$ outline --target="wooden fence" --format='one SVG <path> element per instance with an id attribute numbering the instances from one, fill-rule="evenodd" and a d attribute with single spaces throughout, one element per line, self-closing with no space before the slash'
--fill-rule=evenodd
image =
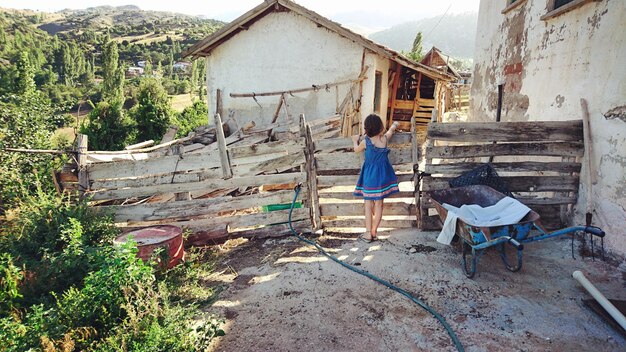
<path id="1" fill-rule="evenodd" d="M 354 154 L 351 139 L 342 137 L 341 115 L 307 123 L 302 115 L 299 126 L 275 124 L 241 134 L 227 137 L 217 131 L 217 142 L 201 148 L 182 147 L 170 142 L 169 152 L 120 153 L 120 158 L 86 150 L 86 141 L 82 136 L 79 142 L 78 165 L 72 177 L 60 178 L 63 188 L 82 190 L 91 200 L 98 211 L 114 214 L 116 223 L 126 229 L 167 223 L 190 229 L 195 233 L 189 239 L 192 244 L 201 244 L 236 236 L 275 236 L 287 234 L 288 206 L 292 201 L 294 185 L 303 184 L 299 207 L 292 213 L 296 230 L 305 231 L 322 228 L 361 231 L 364 226 L 363 200 L 352 195 L 363 161 L 364 153 Z M 428 196 L 429 191 L 448 187 L 449 180 L 485 162 L 490 162 L 517 198 L 538 212 L 547 228 L 561 227 L 576 201 L 579 182 L 580 160 L 583 154 L 582 121 L 558 122 L 431 123 L 428 127 L 424 159 L 420 156 L 414 121 L 411 133 L 396 133 L 390 141 L 390 158 L 400 182 L 400 192 L 386 199 L 381 228 L 418 227 L 425 230 L 435 230 L 441 225 Z M 425 163 L 426 175 L 416 191 L 417 175 L 413 172 L 421 160 Z M 278 140 L 267 142 L 269 135 Z M 218 114 L 215 120 L 222 124 Z"/>
<path id="2" fill-rule="evenodd" d="M 303 116 L 301 126 L 288 127 L 279 133 L 282 140 L 265 142 L 272 130 L 279 128 L 278 124 L 251 132 L 246 136 L 237 138 L 227 137 L 218 130 L 217 143 L 198 149 L 174 148 L 167 153 L 141 154 L 140 160 L 130 160 L 127 153 L 118 161 L 98 162 L 106 152 L 90 152 L 83 148 L 79 154 L 78 179 L 62 183 L 67 188 L 79 188 L 92 202 L 98 211 L 113 214 L 117 225 L 124 228 L 133 228 L 167 223 L 190 229 L 195 234 L 190 237 L 191 243 L 200 244 L 235 236 L 267 236 L 282 235 L 288 232 L 288 207 L 294 195 L 293 189 L 296 184 L 302 183 L 303 187 L 298 200 L 300 204 L 293 212 L 294 227 L 300 231 L 309 230 L 319 225 L 315 224 L 310 192 L 311 185 L 309 176 L 312 163 L 312 149 L 306 142 L 315 138 L 334 137 L 340 134 L 338 115 L 331 118 L 306 124 Z M 221 126 L 221 118 L 217 114 L 216 120 Z M 87 158 L 98 154 L 101 158 Z"/>
<path id="3" fill-rule="evenodd" d="M 315 168 L 313 172 L 317 182 L 317 192 L 319 199 L 319 212 L 323 228 L 329 228 L 356 231 L 361 231 L 364 226 L 364 211 L 363 200 L 352 195 L 363 161 L 364 153 L 353 153 L 353 141 L 349 138 L 332 138 L 321 140 L 315 140 Z M 396 133 L 388 143 L 391 150 L 389 157 L 399 179 L 401 192 L 393 195 L 385 200 L 385 204 L 381 228 L 399 228 L 416 227 L 416 200 L 414 190 L 413 167 L 419 159 L 417 143 L 414 130 L 410 133 Z"/>
<path id="4" fill-rule="evenodd" d="M 561 227 L 567 218 L 567 213 L 576 202 L 579 184 L 580 160 L 584 152 L 582 120 L 555 122 L 441 123 L 432 123 L 428 126 L 425 159 L 425 172 L 432 175 L 424 178 L 421 185 L 424 197 L 420 200 L 421 222 L 422 228 L 430 230 L 440 228 L 441 224 L 428 197 L 428 191 L 449 187 L 447 182 L 452 178 L 472 169 L 482 163 L 490 161 L 516 198 L 536 211 L 541 215 L 543 223 L 550 228 Z"/>

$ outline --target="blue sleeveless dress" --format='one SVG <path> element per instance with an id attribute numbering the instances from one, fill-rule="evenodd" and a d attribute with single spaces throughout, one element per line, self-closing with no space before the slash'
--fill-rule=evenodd
<path id="1" fill-rule="evenodd" d="M 355 190 L 353 193 L 356 196 L 360 196 L 367 200 L 380 200 L 392 194 L 399 192 L 398 181 L 392 166 L 389 160 L 388 155 L 390 151 L 387 147 L 381 148 L 375 146 L 367 135 L 365 137 L 366 145 L 365 154 L 365 158 Z"/>

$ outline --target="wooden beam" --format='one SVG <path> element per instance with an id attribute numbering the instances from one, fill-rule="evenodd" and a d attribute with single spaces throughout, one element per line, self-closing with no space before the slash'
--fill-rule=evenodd
<path id="1" fill-rule="evenodd" d="M 267 92 L 257 93 L 230 93 L 230 97 L 235 98 L 252 97 L 256 97 L 273 96 L 287 94 L 293 94 L 306 92 L 323 90 L 323 89 L 351 83 L 360 82 L 368 77 L 360 77 L 356 79 L 337 81 L 339 82 L 326 83 L 317 85 L 313 84 L 312 86 L 306 88 L 302 88 L 280 91 Z"/>
<path id="2" fill-rule="evenodd" d="M 583 143 L 577 142 L 550 142 L 544 143 L 537 142 L 533 143 L 511 143 L 470 145 L 454 146 L 450 145 L 440 146 L 432 146 L 427 148 L 426 153 L 432 158 L 442 158 L 449 159 L 479 157 L 515 155 L 550 156 L 582 156 L 583 152 Z"/>
<path id="3" fill-rule="evenodd" d="M 519 142 L 542 141 L 548 142 L 561 141 L 582 141 L 583 137 L 582 120 L 574 120 L 571 121 L 500 122 L 496 124 L 492 122 L 450 123 L 433 123 L 429 125 L 428 132 L 428 138 L 439 140 L 443 140 L 461 142 L 473 142 L 477 141 L 486 142 Z"/>
<path id="4" fill-rule="evenodd" d="M 495 170 L 499 172 L 505 171 L 508 172 L 521 172 L 540 171 L 545 172 L 547 171 L 563 173 L 580 172 L 581 164 L 574 162 L 497 162 L 492 164 Z M 483 163 L 472 162 L 472 163 L 438 164 L 426 164 L 426 172 L 432 174 L 460 174 L 464 172 L 469 171 L 483 164 Z"/>
<path id="5" fill-rule="evenodd" d="M 89 175 L 87 169 L 87 158 L 86 154 L 88 149 L 88 136 L 83 134 L 79 134 L 77 138 L 77 151 L 78 177 L 79 195 L 82 199 L 89 189 Z"/>
<path id="6" fill-rule="evenodd" d="M 219 151 L 221 166 L 223 173 L 223 178 L 228 179 L 233 176 L 228 155 L 228 151 L 226 145 L 225 137 L 224 132 L 222 128 L 222 122 L 220 114 L 215 114 L 215 118 L 217 129 L 217 139 Z"/>

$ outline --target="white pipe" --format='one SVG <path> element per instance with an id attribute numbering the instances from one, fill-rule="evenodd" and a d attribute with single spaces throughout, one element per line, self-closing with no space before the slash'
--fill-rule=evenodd
<path id="1" fill-rule="evenodd" d="M 625 331 L 626 329 L 626 318 L 599 290 L 590 282 L 587 279 L 581 271 L 575 271 L 572 276 L 578 281 L 582 284 L 582 285 L 593 297 L 615 320 Z"/>

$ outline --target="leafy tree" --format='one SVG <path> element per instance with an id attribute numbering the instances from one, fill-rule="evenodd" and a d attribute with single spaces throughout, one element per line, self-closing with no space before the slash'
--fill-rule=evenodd
<path id="1" fill-rule="evenodd" d="M 114 100 L 110 102 L 103 101 L 97 104 L 89 114 L 88 118 L 88 122 L 82 124 L 80 129 L 81 133 L 88 136 L 89 149 L 96 150 L 121 150 L 131 141 L 134 133 L 134 123 L 126 115 L 123 109 L 121 100 Z"/>
<path id="2" fill-rule="evenodd" d="M 152 139 L 156 141 L 160 140 L 170 124 L 170 119 L 173 114 L 170 101 L 160 81 L 154 78 L 146 78 L 141 81 L 138 96 L 138 103 L 131 111 L 131 115 L 136 122 L 138 131 L 137 140 L 138 142 Z"/>
<path id="3" fill-rule="evenodd" d="M 122 68 L 118 66 L 119 57 L 117 43 L 114 41 L 108 41 L 104 47 L 102 60 L 103 80 L 103 96 L 104 100 L 121 100 L 123 95 L 124 72 Z"/>
<path id="4" fill-rule="evenodd" d="M 177 134 L 177 136 L 181 137 L 185 136 L 192 131 L 197 127 L 208 124 L 208 110 L 207 106 L 205 102 L 200 100 L 196 100 L 192 105 L 185 108 L 179 115 L 175 117 L 173 123 L 179 127 Z"/>
<path id="5" fill-rule="evenodd" d="M 415 61 L 419 62 L 423 58 L 422 37 L 422 31 L 418 32 L 413 42 L 412 48 L 411 51 L 406 55 L 410 58 Z"/>
<path id="6" fill-rule="evenodd" d="M 29 61 L 28 54 L 25 52 L 23 52 L 20 57 L 19 61 L 17 63 L 17 75 L 14 86 L 15 93 L 22 95 L 29 94 L 33 94 L 35 91 L 34 71 Z"/>
<path id="7" fill-rule="evenodd" d="M 20 95 L 9 95 L 0 97 L 0 149 L 13 148 L 49 149 L 52 132 L 56 129 L 56 121 L 62 118 L 47 98 L 37 92 Z M 50 171 L 54 166 L 54 157 L 44 154 L 29 154 L 0 152 L 0 214 L 4 211 L 5 206 L 11 207 L 16 205 L 21 197 L 30 192 L 34 191 L 35 185 L 39 183 L 46 189 L 52 189 L 53 185 L 50 175 Z"/>

